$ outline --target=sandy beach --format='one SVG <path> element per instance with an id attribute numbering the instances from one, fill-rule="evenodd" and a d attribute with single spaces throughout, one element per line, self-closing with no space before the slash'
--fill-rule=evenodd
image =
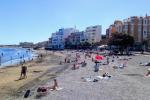
<path id="1" fill-rule="evenodd" d="M 60 87 L 62 87 L 62 90 L 56 91 L 51 91 L 45 96 L 39 99 L 44 100 L 50 100 L 48 99 L 55 100 L 149 100 L 150 98 L 149 92 L 150 90 L 149 84 L 150 82 L 150 77 L 144 77 L 147 72 L 148 66 L 139 66 L 140 61 L 141 62 L 145 62 L 149 61 L 150 57 L 149 55 L 145 55 L 137 54 L 139 55 L 131 56 L 121 56 L 118 58 L 122 59 L 126 58 L 130 58 L 131 59 L 127 62 L 127 66 L 123 69 L 113 69 L 112 66 L 114 64 L 110 63 L 109 65 L 102 65 L 101 67 L 102 71 L 101 69 L 98 73 L 95 73 L 93 68 L 94 64 L 95 63 L 91 62 L 91 58 L 87 58 L 86 60 L 87 64 L 87 67 L 80 68 L 76 70 L 71 70 L 71 68 L 70 68 L 62 73 L 57 78 Z M 81 77 L 94 77 L 100 75 L 101 75 L 105 72 L 109 73 L 109 75 L 113 76 L 109 79 L 101 79 L 97 82 L 84 82 Z M 32 100 L 36 99 L 35 96 L 37 94 L 35 94 L 28 98 L 28 100 Z M 49 80 L 46 84 L 53 84 L 53 80 Z M 84 54 L 83 53 L 79 53 L 82 55 Z M 84 59 L 83 55 L 82 58 L 83 59 Z"/>
<path id="2" fill-rule="evenodd" d="M 8 67 L 0 69 L 0 80 L 1 78 L 0 85 L 0 94 L 1 100 L 13 99 L 13 97 L 17 97 L 23 93 L 25 92 L 23 91 L 27 89 L 25 88 L 29 88 L 33 86 L 34 86 L 35 82 L 37 84 L 44 80 L 49 79 L 46 77 L 46 73 L 47 75 L 49 69 L 54 68 L 59 65 L 59 61 L 61 61 L 63 57 L 64 56 L 60 53 L 57 53 L 47 52 L 43 50 L 36 51 L 38 55 L 42 54 L 43 56 L 43 58 L 39 60 L 38 58 L 33 60 L 34 61 L 27 62 L 23 65 L 26 65 L 28 69 L 27 76 L 27 78 L 22 80 L 19 80 L 20 77 L 21 65 L 8 66 Z M 52 76 L 51 74 L 50 76 Z"/>
<path id="3" fill-rule="evenodd" d="M 31 96 L 24 100 L 36 100 L 37 98 L 36 97 L 37 93 L 36 91 L 39 86 L 42 86 L 47 85 L 52 86 L 53 82 L 53 79 L 56 78 L 58 82 L 59 85 L 62 89 L 58 91 L 49 91 L 48 94 L 39 98 L 37 99 L 43 100 L 50 100 L 48 99 L 55 100 L 149 100 L 150 98 L 149 92 L 150 90 L 149 84 L 150 82 L 150 77 L 146 77 L 147 70 L 150 66 L 140 66 L 139 63 L 142 62 L 148 62 L 150 58 L 150 55 L 146 55 L 136 54 L 133 56 L 118 56 L 120 57 L 115 59 L 115 63 L 109 62 L 111 63 L 108 65 L 101 65 L 100 68 L 101 70 L 98 72 L 94 72 L 94 62 L 91 61 L 91 58 L 84 58 L 84 54 L 82 52 L 78 53 L 81 55 L 81 61 L 85 60 L 87 62 L 87 66 L 85 67 L 81 67 L 77 70 L 73 70 L 70 68 L 74 65 L 70 64 L 65 64 L 59 65 L 58 63 L 58 59 L 63 62 L 63 59 L 66 55 L 66 51 L 62 51 L 65 53 L 61 53 L 59 52 L 55 53 L 55 58 L 51 53 L 47 56 L 46 56 L 44 61 L 41 63 L 33 65 L 31 68 L 29 66 L 28 78 L 24 80 L 16 81 L 15 81 L 19 76 L 19 72 L 20 68 L 16 67 L 12 68 L 7 68 L 3 70 L 1 70 L 0 77 L 8 81 L 2 81 L 0 82 L 1 88 L 1 92 L 0 94 L 2 98 L 1 100 L 23 100 L 23 94 L 24 96 L 26 90 L 29 89 L 31 90 Z M 92 77 L 101 76 L 106 72 L 113 77 L 109 78 L 111 79 L 99 79 L 98 82 L 86 82 L 81 78 L 86 77 Z M 123 58 L 128 58 L 127 65 L 128 66 L 123 69 L 115 69 L 111 67 L 116 63 L 117 59 L 125 59 Z M 76 53 L 71 53 L 71 51 L 70 50 L 69 54 L 74 57 Z M 34 73 L 35 70 L 40 71 L 42 71 L 38 73 Z M 53 62 L 57 60 L 57 64 Z M 112 57 L 110 57 L 110 61 L 112 60 Z M 102 61 L 104 62 L 107 60 L 105 59 Z M 7 71 L 7 74 L 3 74 L 1 73 L 6 73 Z M 94 54 L 93 57 L 95 56 Z M 50 59 L 48 60 L 45 59 Z"/>

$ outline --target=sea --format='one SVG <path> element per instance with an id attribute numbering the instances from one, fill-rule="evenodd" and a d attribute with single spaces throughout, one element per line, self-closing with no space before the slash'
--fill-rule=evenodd
<path id="1" fill-rule="evenodd" d="M 32 60 L 36 54 L 35 53 L 34 51 L 30 49 L 20 48 L 0 48 L 0 68 L 4 68 L 3 67 L 15 64 L 17 64 L 27 61 Z"/>

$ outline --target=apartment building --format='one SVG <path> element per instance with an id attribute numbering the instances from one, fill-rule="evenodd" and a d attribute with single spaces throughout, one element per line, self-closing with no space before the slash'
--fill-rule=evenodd
<path id="1" fill-rule="evenodd" d="M 69 45 L 69 44 L 72 45 L 79 45 L 81 43 L 86 41 L 85 37 L 84 36 L 84 31 L 80 31 L 82 32 L 78 32 L 70 33 L 72 34 L 67 37 L 69 38 L 66 38 L 66 44 Z"/>
<path id="2" fill-rule="evenodd" d="M 138 38 L 138 42 L 141 43 L 142 43 L 143 39 L 143 17 L 139 17 L 138 20 L 138 33 L 137 34 Z"/>
<path id="3" fill-rule="evenodd" d="M 113 33 L 117 32 L 116 31 L 115 27 L 112 23 L 112 26 L 111 24 L 107 30 L 107 34 L 108 38 L 111 38 Z"/>
<path id="4" fill-rule="evenodd" d="M 115 21 L 114 24 L 110 25 L 108 29 L 106 31 L 107 37 L 110 38 L 113 32 L 124 33 L 134 37 L 135 42 L 140 43 L 144 42 L 143 41 L 148 39 L 149 36 L 150 38 L 150 16 L 145 15 L 147 16 L 143 17 L 133 16 L 123 20 L 123 22 L 119 21 Z"/>
<path id="5" fill-rule="evenodd" d="M 101 40 L 101 35 L 102 29 L 101 25 L 98 25 L 94 26 L 90 26 L 86 28 L 85 33 L 86 38 L 87 36 L 87 41 L 92 44 L 93 43 L 100 42 Z"/>
<path id="6" fill-rule="evenodd" d="M 138 17 L 136 16 L 131 17 L 129 18 L 129 22 L 130 26 L 129 25 L 130 29 L 128 35 L 129 33 L 129 35 L 134 37 L 135 42 L 139 42 L 138 37 Z"/>
<path id="7" fill-rule="evenodd" d="M 123 22 L 123 33 L 128 34 L 130 33 L 130 24 L 129 17 L 128 19 L 124 19 Z"/>
<path id="8" fill-rule="evenodd" d="M 122 33 L 123 29 L 123 25 L 122 21 L 118 20 L 117 19 L 114 23 L 114 27 L 116 32 L 121 33 Z"/>
<path id="9" fill-rule="evenodd" d="M 110 25 L 108 29 L 106 30 L 107 38 L 113 37 L 112 36 L 112 34 L 115 33 L 122 33 L 123 29 L 123 22 L 119 20 L 117 20 L 113 23 L 115 24 Z"/>
<path id="10" fill-rule="evenodd" d="M 52 38 L 51 36 L 52 40 L 51 38 L 52 44 L 52 48 L 55 49 L 64 49 L 65 44 L 65 40 L 70 34 L 78 31 L 79 30 L 77 30 L 73 28 L 64 28 L 66 29 L 62 28 L 57 31 L 58 32 L 52 33 Z"/>

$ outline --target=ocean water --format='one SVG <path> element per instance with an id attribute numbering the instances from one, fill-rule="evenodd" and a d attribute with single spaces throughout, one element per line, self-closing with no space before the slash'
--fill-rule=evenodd
<path id="1" fill-rule="evenodd" d="M 35 54 L 30 50 L 22 48 L 0 48 L 0 67 L 2 67 L 13 64 L 16 64 L 24 61 L 31 60 Z"/>

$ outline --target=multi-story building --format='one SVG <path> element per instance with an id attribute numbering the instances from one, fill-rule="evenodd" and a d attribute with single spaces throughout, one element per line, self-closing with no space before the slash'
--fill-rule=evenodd
<path id="1" fill-rule="evenodd" d="M 124 33 L 134 37 L 135 42 L 140 43 L 144 42 L 143 41 L 148 39 L 148 36 L 150 39 L 150 16 L 145 15 L 147 16 L 143 17 L 133 16 L 129 18 L 123 20 L 123 22 L 119 21 L 115 21 L 114 24 L 110 25 L 108 29 L 106 30 L 107 38 L 110 38 L 112 35 L 112 33 L 116 33 L 116 32 L 120 33 Z"/>
<path id="2" fill-rule="evenodd" d="M 134 37 L 135 42 L 139 42 L 138 37 L 138 17 L 136 16 L 131 17 L 129 18 L 130 24 L 129 28 L 130 26 L 130 30 L 128 34 L 129 34 L 129 35 Z"/>
<path id="3" fill-rule="evenodd" d="M 69 38 L 66 38 L 66 44 L 69 45 L 67 44 L 74 45 L 79 45 L 81 43 L 86 41 L 85 37 L 84 36 L 84 31 L 80 32 L 78 32 L 70 33 L 72 34 L 67 37 Z"/>
<path id="4" fill-rule="evenodd" d="M 52 33 L 52 48 L 55 49 L 64 49 L 65 44 L 65 40 L 70 34 L 78 31 L 79 30 L 77 30 L 73 28 L 65 28 L 67 29 L 62 28 L 57 31 L 58 32 Z"/>
<path id="5" fill-rule="evenodd" d="M 143 33 L 142 35 L 143 31 L 143 17 L 139 17 L 138 20 L 138 33 L 137 31 L 138 41 L 140 43 L 142 43 L 143 39 Z"/>
<path id="6" fill-rule="evenodd" d="M 113 23 L 115 24 L 110 25 L 108 29 L 106 30 L 107 38 L 113 37 L 112 36 L 112 34 L 115 33 L 122 33 L 123 29 L 123 25 L 122 21 L 117 20 Z"/>
<path id="7" fill-rule="evenodd" d="M 123 29 L 123 25 L 122 21 L 118 20 L 117 19 L 114 23 L 115 31 L 119 33 L 122 33 Z"/>
<path id="8" fill-rule="evenodd" d="M 112 24 L 112 26 L 111 24 L 107 30 L 107 37 L 110 38 L 112 37 L 112 34 L 116 32 L 115 26 Z"/>
<path id="9" fill-rule="evenodd" d="M 148 16 L 147 16 L 143 18 L 143 40 L 146 40 L 148 36 L 149 32 L 149 28 L 148 30 L 149 26 L 148 28 L 149 24 L 149 21 Z"/>
<path id="10" fill-rule="evenodd" d="M 128 19 L 124 19 L 123 22 L 123 33 L 128 34 L 129 34 L 130 30 L 130 24 L 129 17 Z"/>
<path id="11" fill-rule="evenodd" d="M 133 16 L 124 20 L 123 21 L 123 33 L 127 34 L 134 37 L 135 42 L 141 42 L 142 40 L 142 29 L 143 19 L 141 16 L 140 18 L 136 16 Z"/>
<path id="12" fill-rule="evenodd" d="M 149 48 L 150 50 L 150 16 L 147 16 L 148 22 L 148 31 L 147 40 Z"/>
<path id="13" fill-rule="evenodd" d="M 101 40 L 101 33 L 102 29 L 101 25 L 97 25 L 95 26 L 91 26 L 86 28 L 85 33 L 86 38 L 87 36 L 87 41 L 92 44 L 93 43 L 100 42 Z"/>

